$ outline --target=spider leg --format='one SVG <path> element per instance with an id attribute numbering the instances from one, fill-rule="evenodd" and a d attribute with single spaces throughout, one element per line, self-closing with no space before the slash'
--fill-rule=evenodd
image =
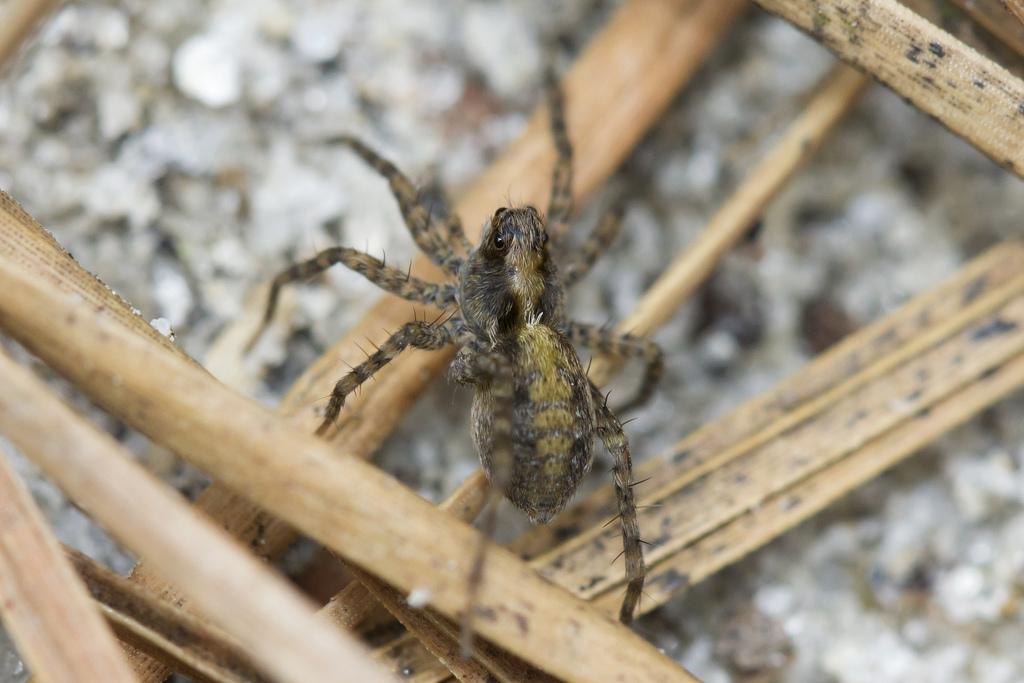
<path id="1" fill-rule="evenodd" d="M 551 196 L 546 219 L 548 232 L 555 244 L 559 243 L 568 232 L 568 223 L 573 207 L 572 185 L 573 181 L 573 148 L 567 132 L 563 91 L 553 72 L 549 69 L 545 77 L 552 133 L 557 153 L 557 157 L 553 172 Z"/>
<path id="2" fill-rule="evenodd" d="M 644 361 L 646 365 L 645 373 L 639 389 L 633 399 L 616 409 L 620 412 L 633 409 L 642 405 L 650 398 L 660 379 L 663 369 L 663 352 L 657 344 L 645 338 L 616 332 L 606 328 L 570 321 L 567 327 L 566 336 L 573 342 L 608 355 L 626 359 L 638 358 Z"/>
<path id="3" fill-rule="evenodd" d="M 386 179 L 398 204 L 405 223 L 419 248 L 436 264 L 452 275 L 457 275 L 462 263 L 463 259 L 455 255 L 449 243 L 421 201 L 418 193 L 409 179 L 393 164 L 379 155 L 359 140 L 349 136 L 341 136 L 331 141 L 345 144 Z M 448 226 L 448 235 L 452 234 L 451 219 L 446 217 L 445 221 Z M 457 232 L 461 232 L 460 224 Z"/>
<path id="4" fill-rule="evenodd" d="M 456 286 L 449 284 L 437 284 L 418 279 L 367 254 L 351 248 L 338 246 L 327 249 L 319 253 L 312 259 L 290 266 L 275 278 L 269 291 L 267 304 L 262 322 L 249 344 L 250 349 L 266 328 L 275 313 L 281 288 L 287 284 L 308 279 L 339 263 L 362 275 L 383 289 L 408 300 L 442 308 L 456 304 Z"/>
<path id="5" fill-rule="evenodd" d="M 419 321 L 405 323 L 382 344 L 376 351 L 337 382 L 333 390 L 321 424 L 315 433 L 319 436 L 323 436 L 337 418 L 344 404 L 346 397 L 409 346 L 420 349 L 433 350 L 439 349 L 450 343 L 458 333 L 462 323 L 461 319 L 453 316 L 441 324 Z"/>
<path id="6" fill-rule="evenodd" d="M 476 613 L 478 596 L 482 584 L 487 547 L 494 535 L 498 506 L 504 495 L 512 473 L 512 420 L 514 395 L 509 362 L 503 355 L 494 352 L 482 350 L 482 345 L 475 344 L 470 347 L 464 347 L 456 362 L 455 374 L 458 382 L 465 384 L 488 383 L 492 403 L 491 416 L 492 450 L 490 479 L 486 505 L 486 514 L 482 523 L 481 534 L 470 573 L 467 588 L 467 604 L 463 619 L 461 635 L 461 650 L 463 657 L 471 657 L 474 633 L 473 623 Z"/>
<path id="7" fill-rule="evenodd" d="M 473 247 L 466 236 L 462 226 L 461 220 L 455 212 L 449 210 L 444 222 L 444 233 L 446 236 L 447 243 L 452 249 L 457 251 L 461 250 L 467 253 L 471 251 Z"/>
<path id="8" fill-rule="evenodd" d="M 565 288 L 571 287 L 588 273 L 596 260 L 607 248 L 615 238 L 619 231 L 623 210 L 621 206 L 616 206 L 606 213 L 599 222 L 591 234 L 579 247 L 575 249 L 561 269 L 562 283 Z"/>
<path id="9" fill-rule="evenodd" d="M 624 624 L 631 623 L 635 609 L 640 599 L 646 573 L 642 548 L 643 542 L 640 535 L 637 519 L 637 508 L 633 492 L 631 457 L 627 438 L 618 419 L 607 405 L 603 396 L 594 384 L 589 382 L 595 406 L 597 434 L 613 459 L 613 482 L 616 494 L 623 541 L 623 553 L 625 557 L 627 588 L 618 619 Z"/>

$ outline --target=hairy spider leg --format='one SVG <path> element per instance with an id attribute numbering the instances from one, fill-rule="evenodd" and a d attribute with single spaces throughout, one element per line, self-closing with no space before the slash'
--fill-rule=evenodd
<path id="1" fill-rule="evenodd" d="M 496 352 L 482 350 L 482 345 L 474 344 L 465 348 L 466 353 L 460 353 L 458 370 L 460 383 L 467 384 L 489 383 L 493 409 L 491 429 L 493 449 L 492 454 L 492 466 L 486 500 L 486 512 L 481 525 L 481 533 L 468 580 L 466 609 L 464 614 L 460 638 L 461 655 L 465 658 L 472 656 L 474 633 L 474 622 L 479 594 L 483 581 L 487 547 L 493 538 L 496 526 L 497 510 L 511 478 L 513 458 L 512 445 L 514 397 L 511 367 L 507 358 Z"/>
<path id="2" fill-rule="evenodd" d="M 322 437 L 336 420 L 345 401 L 346 397 L 409 346 L 426 350 L 437 350 L 451 343 L 460 333 L 462 320 L 453 315 L 443 323 L 417 321 L 405 323 L 382 344 L 377 350 L 338 381 L 333 390 L 321 424 L 315 433 Z"/>
<path id="3" fill-rule="evenodd" d="M 409 179 L 393 164 L 379 155 L 359 140 L 350 136 L 341 136 L 330 141 L 345 144 L 388 181 L 392 193 L 398 204 L 405 223 L 419 248 L 436 264 L 453 276 L 457 275 L 463 261 L 461 257 L 455 255 L 452 248 L 436 222 L 432 220 L 428 210 L 420 200 L 419 194 Z M 453 234 L 449 216 L 445 216 L 445 223 L 449 235 Z M 460 224 L 456 232 L 462 232 Z"/>
<path id="4" fill-rule="evenodd" d="M 545 77 L 551 129 L 557 153 L 557 157 L 553 171 L 551 196 L 546 218 L 548 232 L 556 245 L 564 239 L 568 230 L 568 223 L 573 207 L 572 185 L 573 181 L 573 149 L 567 130 L 563 91 L 554 73 L 549 70 Z"/>
<path id="5" fill-rule="evenodd" d="M 355 249 L 338 246 L 321 251 L 312 259 L 290 266 L 275 277 L 269 291 L 267 304 L 261 324 L 246 347 L 250 349 L 265 330 L 275 313 L 281 288 L 287 284 L 308 279 L 339 263 L 362 275 L 386 291 L 411 301 L 443 308 L 456 304 L 456 286 L 452 284 L 439 284 L 425 281 L 411 276 L 406 272 L 387 265 L 382 261 Z"/>
<path id="6" fill-rule="evenodd" d="M 569 257 L 560 269 L 563 287 L 568 288 L 572 286 L 588 273 L 595 262 L 614 240 L 619 232 L 623 211 L 622 206 L 615 206 L 603 216 L 587 239 L 571 252 Z"/>
<path id="7" fill-rule="evenodd" d="M 457 251 L 461 250 L 467 253 L 471 251 L 473 246 L 469 241 L 463 229 L 461 220 L 457 213 L 449 209 L 444 221 L 444 232 L 446 236 L 447 243 L 452 249 Z"/>
<path id="8" fill-rule="evenodd" d="M 572 342 L 607 355 L 624 359 L 639 358 L 645 363 L 645 373 L 636 395 L 624 405 L 617 408 L 619 412 L 633 409 L 645 404 L 657 386 L 663 371 L 663 352 L 657 344 L 646 338 L 617 332 L 607 328 L 570 321 L 567 326 L 566 335 Z"/>
<path id="9" fill-rule="evenodd" d="M 619 620 L 624 624 L 630 624 L 641 595 L 646 572 L 643 556 L 642 543 L 637 518 L 637 510 L 633 490 L 631 457 L 627 438 L 619 421 L 606 403 L 598 388 L 590 381 L 590 386 L 595 405 L 597 435 L 613 459 L 613 481 L 621 526 L 626 569 L 627 589 L 620 609 Z"/>

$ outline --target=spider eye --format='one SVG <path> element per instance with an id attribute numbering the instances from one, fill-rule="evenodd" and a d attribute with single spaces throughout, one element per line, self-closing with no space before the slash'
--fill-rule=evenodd
<path id="1" fill-rule="evenodd" d="M 500 251 L 504 249 L 506 245 L 505 240 L 501 233 L 497 233 L 493 239 L 493 245 L 495 249 Z"/>
<path id="2" fill-rule="evenodd" d="M 495 217 L 499 216 L 508 210 L 506 209 L 508 208 L 502 207 L 497 209 L 494 213 Z"/>
<path id="3" fill-rule="evenodd" d="M 546 247 L 548 240 L 548 235 L 545 231 L 541 231 L 538 236 L 537 240 L 538 244 L 542 247 Z"/>

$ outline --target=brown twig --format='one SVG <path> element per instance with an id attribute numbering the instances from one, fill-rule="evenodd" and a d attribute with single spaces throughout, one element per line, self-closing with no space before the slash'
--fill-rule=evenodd
<path id="1" fill-rule="evenodd" d="M 953 0 L 951 1 L 975 22 L 1020 56 L 1024 58 L 1024 22 L 1020 21 L 1021 16 L 1017 15 L 1017 21 L 1012 20 L 1006 15 L 1014 9 L 1003 0 Z M 1020 11 L 1022 4 L 1017 0 L 1015 7 Z"/>
<path id="2" fill-rule="evenodd" d="M 358 578 L 331 602 L 346 607 L 346 614 L 351 614 L 359 602 L 350 603 L 345 600 L 360 589 L 381 602 L 406 628 L 411 635 L 437 659 L 429 660 L 431 669 L 441 664 L 461 681 L 492 681 L 496 679 L 502 683 L 520 683 L 524 681 L 543 683 L 555 680 L 523 661 L 483 640 L 477 642 L 472 658 L 464 659 L 461 654 L 459 627 L 454 622 L 430 610 L 411 607 L 400 593 L 369 573 L 350 565 L 349 568 Z M 438 507 L 464 520 L 471 520 L 483 505 L 486 489 L 483 471 L 479 471 L 466 480 L 456 493 Z M 405 663 L 395 671 L 409 671 L 409 664 Z M 390 664 L 393 660 L 383 659 Z"/>
<path id="3" fill-rule="evenodd" d="M 113 633 L 100 617 L 80 581 L 61 553 L 60 547 L 45 520 L 4 454 L 0 449 L 0 612 L 19 649 L 38 679 L 46 683 L 133 683 L 132 678 Z"/>
<path id="4" fill-rule="evenodd" d="M 1002 4 L 1015 16 L 1020 24 L 1024 25 L 1024 3 L 1019 0 L 1001 0 Z"/>
<path id="5" fill-rule="evenodd" d="M 689 584 L 702 580 L 812 516 L 853 489 L 876 476 L 955 427 L 967 421 L 1024 384 L 1024 355 L 1018 355 L 1011 360 L 992 366 L 981 380 L 972 382 L 959 391 L 919 412 L 914 419 L 876 439 L 822 471 L 790 488 L 771 495 L 762 504 L 740 516 L 684 549 L 654 569 L 648 595 L 652 609 L 680 591 L 680 579 Z M 607 593 L 595 602 L 611 613 L 617 607 L 617 596 Z"/>
<path id="6" fill-rule="evenodd" d="M 460 655 L 458 638 L 450 635 L 441 627 L 431 613 L 424 609 L 411 607 L 400 592 L 369 573 L 350 565 L 351 569 L 361 585 L 413 634 L 440 662 L 444 662 L 447 669 L 461 681 L 472 683 L 484 683 L 495 680 L 490 671 L 474 657 L 464 658 Z"/>
<path id="7" fill-rule="evenodd" d="M 216 622 L 240 641 L 248 654 L 281 681 L 383 680 L 387 678 L 357 643 L 314 619 L 312 606 L 298 592 L 241 549 L 208 521 L 199 517 L 177 494 L 150 476 L 112 438 L 93 427 L 58 400 L 36 377 L 0 352 L 0 430 L 47 474 L 69 497 L 140 556 L 149 557 Z M 87 309 L 81 302 L 69 302 L 34 273 L 3 263 L 4 291 L 19 291 L 18 300 L 30 298 L 32 289 L 48 291 L 50 300 L 64 300 L 51 313 L 63 308 L 63 326 L 84 330 L 76 321 L 98 321 L 108 344 L 119 336 L 181 367 L 216 386 L 211 377 Z M 8 317 L 17 304 L 0 314 L 5 328 L 18 316 Z M 155 396 L 138 403 L 135 410 L 146 409 Z M 110 347 L 105 354 L 114 359 L 121 353 Z M 105 376 L 117 382 L 121 370 Z M 99 357 L 89 354 L 91 363 Z"/>
<path id="8" fill-rule="evenodd" d="M 92 310 L 105 316 L 112 322 L 154 343 L 199 368 L 199 364 L 154 328 L 136 311 L 94 275 L 83 268 L 60 246 L 50 233 L 40 226 L 20 205 L 4 192 L 0 192 L 0 258 L 27 269 L 37 272 L 55 291 L 80 300 Z"/>
<path id="9" fill-rule="evenodd" d="M 244 656 L 240 645 L 224 632 L 172 603 L 163 600 L 143 589 L 129 579 L 116 573 L 69 547 L 64 547 L 64 553 L 73 566 L 119 638 L 199 683 L 266 683 L 270 681 L 254 668 L 250 658 Z"/>
<path id="10" fill-rule="evenodd" d="M 873 75 L 915 106 L 934 117 L 1006 169 L 1018 175 L 1024 173 L 1024 83 L 998 64 L 987 58 L 894 0 L 835 0 L 825 3 L 814 0 L 754 0 L 758 4 L 807 32 L 842 59 Z"/>
<path id="11" fill-rule="evenodd" d="M 364 586 L 357 580 L 352 582 L 333 597 L 318 613 L 342 628 L 354 629 L 377 603 Z M 457 518 L 466 521 L 472 521 L 484 505 L 487 481 L 482 470 L 478 470 L 474 474 L 467 478 L 451 496 L 440 504 L 438 508 L 452 514 Z"/>
<path id="12" fill-rule="evenodd" d="M 0 21 L 0 73 L 4 72 L 10 65 L 11 61 L 21 47 L 36 31 L 42 21 L 60 4 L 58 0 L 15 0 L 7 5 L 7 9 Z"/>

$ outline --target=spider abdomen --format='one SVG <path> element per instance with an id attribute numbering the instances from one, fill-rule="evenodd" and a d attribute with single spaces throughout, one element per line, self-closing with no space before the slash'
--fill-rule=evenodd
<path id="1" fill-rule="evenodd" d="M 499 343 L 500 352 L 510 361 L 514 399 L 512 422 L 512 458 L 510 475 L 505 494 L 516 507 L 527 514 L 534 524 L 550 522 L 569 502 L 592 465 L 595 441 L 595 411 L 587 378 L 575 349 L 561 333 L 547 325 L 537 323 L 524 325 Z M 489 478 L 494 478 L 496 464 L 493 460 L 492 428 L 494 417 L 490 384 L 480 384 L 477 388 L 473 409 L 473 438 Z"/>

